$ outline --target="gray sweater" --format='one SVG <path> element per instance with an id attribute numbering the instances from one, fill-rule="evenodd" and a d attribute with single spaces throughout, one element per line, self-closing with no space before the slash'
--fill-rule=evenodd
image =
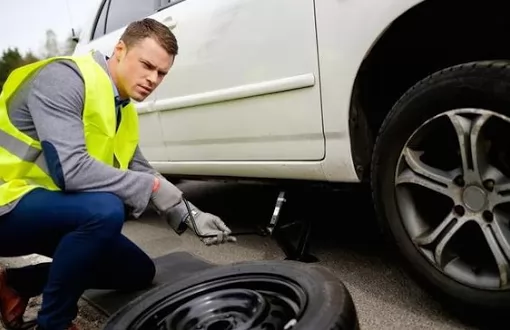
<path id="1" fill-rule="evenodd" d="M 44 156 L 51 176 L 60 189 L 66 191 L 95 191 L 110 192 L 120 197 L 126 205 L 132 209 L 132 216 L 138 218 L 147 206 L 151 195 L 155 171 L 146 160 L 138 147 L 136 153 L 127 171 L 120 170 L 97 161 L 89 156 L 85 146 L 82 116 L 84 101 L 84 82 L 79 71 L 74 63 L 70 61 L 58 61 L 47 65 L 31 78 L 15 96 L 8 105 L 10 120 L 19 130 L 33 138 L 41 141 Z M 99 64 L 108 72 L 104 55 L 96 51 L 93 56 Z M 16 205 L 16 201 L 9 205 L 0 207 L 0 216 L 8 212 Z M 117 96 L 117 90 L 112 83 L 114 90 Z"/>

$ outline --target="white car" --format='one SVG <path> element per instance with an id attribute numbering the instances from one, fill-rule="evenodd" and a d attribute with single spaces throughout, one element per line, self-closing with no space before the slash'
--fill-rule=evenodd
<path id="1" fill-rule="evenodd" d="M 138 106 L 141 129 L 141 149 L 156 169 L 167 175 L 264 179 L 284 179 L 338 183 L 370 182 L 381 225 L 420 280 L 456 303 L 483 308 L 500 309 L 510 306 L 510 164 L 508 132 L 510 128 L 510 65 L 501 59 L 509 57 L 507 12 L 498 1 L 485 5 L 462 1 L 380 0 L 180 0 L 139 1 L 132 0 L 103 0 L 81 35 L 75 53 L 82 54 L 94 49 L 110 54 L 126 25 L 135 20 L 150 16 L 164 23 L 177 35 L 180 51 L 172 70 L 152 96 Z"/>

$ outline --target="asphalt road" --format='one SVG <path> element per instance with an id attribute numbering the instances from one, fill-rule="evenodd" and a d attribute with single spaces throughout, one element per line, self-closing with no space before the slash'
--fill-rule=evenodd
<path id="1" fill-rule="evenodd" d="M 393 255 L 385 242 L 381 239 L 376 223 L 369 192 L 362 189 L 335 192 L 313 191 L 290 188 L 287 195 L 288 200 L 284 207 L 283 219 L 311 218 L 314 222 L 314 231 L 312 237 L 311 253 L 320 259 L 319 263 L 331 269 L 346 285 L 353 297 L 359 316 L 362 329 L 475 329 L 451 314 L 432 297 L 415 283 L 403 270 L 399 260 Z M 179 185 L 189 199 L 201 208 L 219 215 L 234 230 L 245 230 L 251 226 L 269 221 L 280 187 L 268 187 L 244 184 L 230 184 L 211 182 L 186 182 Z M 212 260 L 228 262 L 238 260 L 283 258 L 283 254 L 271 238 L 251 236 L 239 237 L 238 248 L 220 248 L 221 252 L 204 248 L 198 240 L 192 238 L 186 248 Z"/>
<path id="2" fill-rule="evenodd" d="M 352 295 L 359 316 L 361 328 L 365 330 L 402 329 L 486 329 L 490 327 L 471 327 L 463 320 L 455 316 L 408 277 L 399 261 L 381 238 L 376 224 L 369 192 L 362 189 L 332 192 L 294 188 L 287 189 L 287 202 L 282 209 L 282 221 L 312 218 L 314 226 L 311 241 L 311 253 L 319 258 L 319 263 L 331 269 L 346 286 Z M 284 259 L 284 254 L 272 237 L 240 236 L 238 243 L 207 247 L 190 232 L 177 236 L 155 213 L 147 212 L 140 220 L 126 222 L 123 232 L 153 257 L 179 250 L 185 250 L 216 263 L 225 264 L 238 261 Z M 184 192 L 187 198 L 202 209 L 220 216 L 234 231 L 245 230 L 268 222 L 272 214 L 278 192 L 283 187 L 275 187 L 246 184 L 232 184 L 213 182 L 186 181 L 178 185 Z M 13 259 L 0 259 L 0 263 L 7 263 L 16 266 L 40 261 L 38 256 Z M 94 325 L 83 329 L 99 329 Z"/>

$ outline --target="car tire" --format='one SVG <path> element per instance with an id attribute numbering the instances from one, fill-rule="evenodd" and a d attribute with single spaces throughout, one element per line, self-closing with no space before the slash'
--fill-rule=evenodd
<path id="1" fill-rule="evenodd" d="M 359 329 L 357 314 L 350 293 L 339 279 L 329 271 L 321 266 L 305 264 L 293 261 L 254 261 L 213 267 L 193 274 L 187 278 L 167 285 L 159 286 L 136 299 L 110 317 L 104 330 L 161 329 L 158 325 L 166 319 L 167 324 L 166 329 L 194 329 L 201 325 L 201 329 L 284 329 L 284 324 L 291 324 L 286 329 L 344 330 Z M 258 313 L 258 318 L 251 327 L 245 322 L 242 326 L 241 321 L 248 322 L 251 317 Z M 298 305 L 302 310 L 293 317 L 291 310 L 299 309 Z M 266 306 L 265 310 L 260 309 L 262 301 Z M 251 300 L 256 297 L 265 297 L 262 300 Z M 207 302 L 207 310 L 200 304 Z M 166 310 L 162 310 L 165 304 L 170 306 Z M 276 299 L 278 293 L 282 299 Z"/>
<path id="2" fill-rule="evenodd" d="M 460 309 L 473 308 L 489 311 L 502 311 L 510 307 L 510 287 L 504 280 L 510 280 L 508 274 L 496 267 L 508 265 L 510 259 L 508 242 L 498 235 L 494 241 L 487 229 L 495 233 L 507 233 L 509 223 L 495 219 L 497 195 L 497 190 L 487 177 L 494 174 L 481 158 L 492 161 L 496 148 L 506 156 L 505 148 L 509 146 L 509 137 L 510 99 L 510 64 L 504 61 L 488 61 L 458 65 L 435 73 L 416 84 L 399 99 L 387 116 L 379 132 L 374 150 L 371 173 L 371 180 L 374 202 L 383 230 L 394 244 L 417 280 L 451 307 Z M 467 123 L 475 123 L 472 128 L 491 124 L 490 128 L 469 131 L 477 142 L 473 145 L 461 141 Z M 473 163 L 463 162 L 460 146 L 468 145 L 477 149 L 462 149 Z M 498 175 L 509 174 L 504 161 L 498 160 Z M 490 258 L 481 257 L 482 253 L 492 253 L 496 264 L 490 264 Z M 470 248 L 471 242 L 481 243 L 479 251 Z M 440 172 L 423 166 L 432 164 L 436 168 L 441 168 Z M 480 173 L 480 185 L 475 182 L 476 172 Z M 453 152 L 453 141 L 457 142 L 458 152 Z M 457 205 L 450 211 L 447 201 Z M 502 204 L 498 204 L 497 212 L 502 212 Z M 491 145 L 491 149 L 485 153 L 486 145 Z M 500 287 L 491 287 L 499 280 Z M 495 185 L 502 182 L 500 175 Z M 504 245 L 494 246 L 495 241 Z M 440 211 L 444 201 L 445 209 Z M 436 211 L 438 216 L 432 220 Z"/>

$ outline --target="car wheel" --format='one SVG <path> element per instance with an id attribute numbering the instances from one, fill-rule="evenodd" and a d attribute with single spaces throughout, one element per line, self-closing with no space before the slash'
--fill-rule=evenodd
<path id="1" fill-rule="evenodd" d="M 141 296 L 110 317 L 104 329 L 109 330 L 152 329 L 170 329 L 174 330 L 189 329 L 216 330 L 268 329 L 314 329 L 318 330 L 335 329 L 359 329 L 357 315 L 350 293 L 339 279 L 323 267 L 303 264 L 292 261 L 255 261 L 215 267 L 198 272 L 183 280 L 156 288 Z"/>
<path id="2" fill-rule="evenodd" d="M 494 311 L 510 307 L 510 67 L 508 63 L 492 61 L 459 65 L 433 74 L 412 87 L 396 104 L 384 122 L 377 140 L 372 165 L 372 181 L 375 205 L 384 227 L 416 275 L 449 300 L 466 307 L 488 308 Z"/>

